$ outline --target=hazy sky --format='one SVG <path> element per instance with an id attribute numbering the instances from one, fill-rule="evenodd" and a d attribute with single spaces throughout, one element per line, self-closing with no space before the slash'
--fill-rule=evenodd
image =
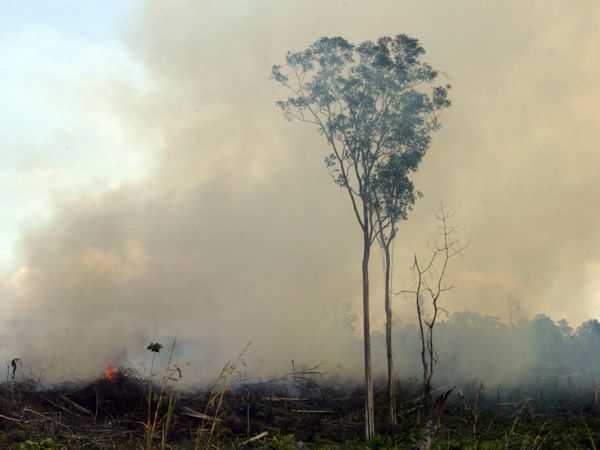
<path id="1" fill-rule="evenodd" d="M 5 358 L 21 356 L 36 364 L 95 371 L 108 360 L 133 358 L 151 340 L 179 335 L 191 371 L 206 371 L 233 357 L 252 340 L 247 360 L 254 373 L 282 373 L 292 359 L 308 363 L 360 366 L 360 361 L 344 359 L 352 313 L 360 316 L 361 236 L 346 195 L 332 183 L 325 166 L 326 143 L 311 125 L 286 121 L 274 103 L 288 94 L 269 76 L 272 65 L 284 63 L 286 51 L 301 51 L 322 36 L 342 36 L 355 43 L 403 33 L 420 40 L 427 52 L 424 59 L 440 72 L 439 85 L 451 84 L 452 107 L 441 115 L 442 126 L 413 181 L 424 194 L 400 229 L 395 248 L 395 289 L 412 285 L 411 262 L 415 254 L 427 259 L 427 242 L 436 238 L 435 210 L 442 200 L 461 225 L 460 236 L 471 244 L 462 259 L 452 260 L 451 273 L 459 287 L 442 300 L 450 312 L 468 310 L 509 319 L 509 298 L 520 303 L 525 318 L 544 313 L 556 320 L 565 318 L 574 326 L 600 315 L 600 176 L 600 110 L 600 5 L 595 1 L 397 1 L 288 0 L 75 2 L 57 1 L 4 2 L 1 8 L 0 166 L 2 303 Z M 373 251 L 373 328 L 380 329 L 384 320 L 379 252 Z M 398 319 L 412 321 L 414 305 L 399 296 L 393 304 Z"/>

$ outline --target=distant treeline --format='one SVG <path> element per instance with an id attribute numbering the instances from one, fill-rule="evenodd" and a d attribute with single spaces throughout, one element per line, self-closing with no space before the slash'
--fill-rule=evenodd
<path id="1" fill-rule="evenodd" d="M 472 379 L 479 379 L 488 383 L 534 383 L 551 387 L 567 387 L 581 379 L 600 379 L 600 323 L 595 319 L 587 321 L 574 330 L 565 320 L 555 322 L 545 315 L 538 315 L 533 320 L 521 319 L 510 324 L 503 323 L 498 317 L 486 316 L 468 312 L 456 312 L 435 327 L 434 337 L 438 354 L 438 363 L 435 369 L 437 384 Z M 396 357 L 396 366 L 402 378 L 419 377 L 421 365 L 417 324 L 397 321 L 394 330 L 394 350 Z M 376 332 L 373 336 L 375 342 L 376 362 L 385 361 L 385 336 Z"/>

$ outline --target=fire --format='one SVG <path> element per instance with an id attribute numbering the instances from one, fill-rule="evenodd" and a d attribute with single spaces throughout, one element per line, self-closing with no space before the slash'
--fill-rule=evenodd
<path id="1" fill-rule="evenodd" d="M 106 379 L 112 383 L 116 382 L 116 374 L 114 370 L 114 364 L 113 364 L 108 363 L 107 366 L 106 372 L 102 379 Z"/>

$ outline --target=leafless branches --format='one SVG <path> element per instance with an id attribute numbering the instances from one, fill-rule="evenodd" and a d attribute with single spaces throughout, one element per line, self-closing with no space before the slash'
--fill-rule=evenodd
<path id="1" fill-rule="evenodd" d="M 413 289 L 400 291 L 406 295 L 414 295 L 418 321 L 420 338 L 422 343 L 421 355 L 423 368 L 423 380 L 424 402 L 425 407 L 429 408 L 431 404 L 431 382 L 435 366 L 438 360 L 438 356 L 434 344 L 434 327 L 441 313 L 448 315 L 447 310 L 440 306 L 439 300 L 442 293 L 455 288 L 454 280 L 449 279 L 447 275 L 448 266 L 450 259 L 458 255 L 462 256 L 462 252 L 467 248 L 468 243 L 462 245 L 460 237 L 456 237 L 456 232 L 459 228 L 458 224 L 451 225 L 450 220 L 455 216 L 445 211 L 445 204 L 441 203 L 436 218 L 440 223 L 437 234 L 440 239 L 428 244 L 428 248 L 431 253 L 429 260 L 425 265 L 420 265 L 416 254 L 414 259 L 413 270 L 416 282 Z"/>
<path id="2" fill-rule="evenodd" d="M 292 394 L 305 396 L 309 395 L 313 392 L 318 392 L 322 387 L 318 381 L 327 381 L 324 376 L 328 373 L 318 370 L 323 363 L 321 363 L 313 367 L 306 366 L 299 368 L 294 365 L 294 371 L 279 377 L 273 377 L 267 380 L 245 379 L 242 384 L 243 388 L 257 391 L 276 392 L 274 393 L 286 392 Z"/>

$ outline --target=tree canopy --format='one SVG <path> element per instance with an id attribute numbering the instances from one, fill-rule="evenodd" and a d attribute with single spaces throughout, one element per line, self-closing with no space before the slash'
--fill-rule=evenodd
<path id="1" fill-rule="evenodd" d="M 431 141 L 430 133 L 440 127 L 437 119 L 440 112 L 450 105 L 445 87 L 434 87 L 430 95 L 417 89 L 420 85 L 433 83 L 438 73 L 419 59 L 425 52 L 418 40 L 399 34 L 396 38 L 382 37 L 375 43 L 370 41 L 354 46 L 341 37 L 320 39 L 303 52 L 287 54 L 286 61 L 292 72 L 284 75 L 281 66 L 274 66 L 272 72 L 275 79 L 290 89 L 294 95 L 287 100 L 278 102 L 288 120 L 296 119 L 317 125 L 320 133 L 325 136 L 333 151 L 324 159 L 337 185 L 348 189 L 359 224 L 365 228 L 373 225 L 369 215 L 386 205 L 385 213 L 391 216 L 402 216 L 405 212 L 405 203 L 386 201 L 403 197 L 407 205 L 414 203 L 413 187 L 405 175 L 416 170 Z M 358 195 L 367 206 L 362 211 L 356 201 Z"/>

